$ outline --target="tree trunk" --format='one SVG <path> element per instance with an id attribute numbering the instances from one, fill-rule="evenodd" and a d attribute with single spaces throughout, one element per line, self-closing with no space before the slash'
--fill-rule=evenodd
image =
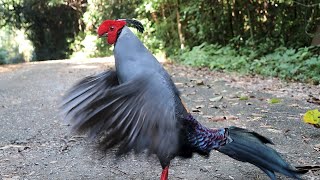
<path id="1" fill-rule="evenodd" d="M 165 8 L 162 2 L 161 7 L 161 12 L 163 20 L 165 20 L 166 19 Z"/>
<path id="2" fill-rule="evenodd" d="M 315 36 L 313 37 L 311 45 L 317 46 L 315 45 L 320 45 L 320 25 L 318 25 L 317 28 L 316 33 L 315 31 Z"/>
<path id="3" fill-rule="evenodd" d="M 177 0 L 176 8 L 176 12 L 177 24 L 178 32 L 180 43 L 180 48 L 183 49 L 185 48 L 185 37 L 182 31 L 182 25 L 180 21 L 179 5 L 179 1 Z"/>
<path id="4" fill-rule="evenodd" d="M 254 28 L 253 25 L 251 15 L 249 7 L 250 8 L 249 6 L 251 5 L 247 6 L 247 11 L 248 19 L 250 34 L 250 38 L 252 42 L 254 42 L 254 38 L 253 29 Z"/>
<path id="5" fill-rule="evenodd" d="M 229 0 L 225 1 L 227 2 L 228 10 L 229 26 L 231 34 L 231 38 L 235 37 L 234 36 L 233 27 L 233 21 L 232 10 L 231 5 Z"/>

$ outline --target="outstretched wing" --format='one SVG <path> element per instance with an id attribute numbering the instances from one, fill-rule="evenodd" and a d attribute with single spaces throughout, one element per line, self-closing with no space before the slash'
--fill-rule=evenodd
<path id="1" fill-rule="evenodd" d="M 109 71 L 106 71 L 99 74 L 93 76 L 89 76 L 85 78 L 72 87 L 63 98 L 61 108 L 62 112 L 65 116 L 65 120 L 66 120 L 72 124 L 73 128 L 77 129 L 77 127 L 82 120 L 82 118 L 79 113 L 88 106 L 91 102 L 100 97 L 109 89 L 115 86 L 119 85 L 116 72 L 112 70 Z"/>
<path id="2" fill-rule="evenodd" d="M 171 154 L 177 151 L 178 137 L 177 122 L 175 112 L 175 99 L 176 95 L 167 81 L 160 75 L 155 73 L 151 75 L 147 75 L 133 79 L 125 83 L 117 85 L 115 79 L 110 81 L 109 76 L 104 76 L 109 85 L 102 86 L 98 84 L 104 81 L 99 80 L 89 83 L 85 80 L 78 84 L 66 97 L 66 102 L 63 107 L 67 119 L 70 120 L 72 126 L 75 130 L 89 132 L 89 137 L 98 137 L 102 139 L 101 146 L 106 149 L 119 145 L 118 155 L 126 153 L 132 149 L 138 152 L 148 149 L 150 153 L 154 153 L 160 156 L 167 157 Z M 92 87 L 96 87 L 91 91 L 86 91 Z"/>
<path id="3" fill-rule="evenodd" d="M 106 90 L 112 87 L 119 85 L 117 77 L 116 72 L 112 70 L 106 71 L 96 75 L 86 77 L 71 88 L 63 98 L 62 103 L 61 110 L 65 117 L 65 120 L 69 121 L 75 129 L 82 120 L 81 114 L 79 114 L 83 109 L 88 108 L 88 104 L 92 103 L 96 99 L 100 97 L 104 94 Z"/>

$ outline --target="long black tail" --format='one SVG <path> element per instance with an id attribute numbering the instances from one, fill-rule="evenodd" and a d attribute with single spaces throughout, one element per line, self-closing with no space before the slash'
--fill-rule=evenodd
<path id="1" fill-rule="evenodd" d="M 218 151 L 231 157 L 237 160 L 250 163 L 258 167 L 268 175 L 272 180 L 276 180 L 275 172 L 277 172 L 292 178 L 301 179 L 299 175 L 308 172 L 303 170 L 296 170 L 291 167 L 275 150 L 265 144 L 273 144 L 272 141 L 255 132 L 236 127 L 229 127 L 229 136 L 232 140 L 232 142 L 225 145 L 218 149 Z"/>

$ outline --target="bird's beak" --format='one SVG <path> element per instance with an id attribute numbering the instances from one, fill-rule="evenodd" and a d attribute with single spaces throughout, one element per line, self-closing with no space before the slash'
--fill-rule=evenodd
<path id="1" fill-rule="evenodd" d="M 104 37 L 108 37 L 108 33 L 103 33 L 105 34 L 99 35 L 99 38 Z"/>

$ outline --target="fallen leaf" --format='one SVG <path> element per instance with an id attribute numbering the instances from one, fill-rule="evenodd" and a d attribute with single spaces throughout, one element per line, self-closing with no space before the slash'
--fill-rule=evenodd
<path id="1" fill-rule="evenodd" d="M 305 165 L 301 166 L 296 166 L 295 168 L 300 171 L 301 170 L 305 170 L 310 171 L 308 170 L 315 171 L 320 170 L 320 166 L 318 165 Z"/>
<path id="2" fill-rule="evenodd" d="M 285 129 L 284 132 L 285 133 L 287 133 L 292 130 L 289 129 Z"/>
<path id="3" fill-rule="evenodd" d="M 204 81 L 203 80 L 195 79 L 190 79 L 190 82 L 195 82 L 196 85 L 201 86 L 199 85 L 204 85 Z"/>
<path id="4" fill-rule="evenodd" d="M 198 109 L 194 108 L 193 107 L 191 111 L 194 112 L 202 112 Z"/>
<path id="5" fill-rule="evenodd" d="M 201 86 L 199 85 L 204 85 L 204 82 L 201 80 L 197 80 L 196 83 L 196 85 Z"/>
<path id="6" fill-rule="evenodd" d="M 215 105 L 209 105 L 210 108 L 220 109 L 220 107 Z"/>
<path id="7" fill-rule="evenodd" d="M 254 117 L 262 117 L 263 115 L 262 114 L 252 113 L 251 115 Z"/>
<path id="8" fill-rule="evenodd" d="M 185 84 L 183 83 L 177 82 L 173 83 L 177 86 L 183 86 Z"/>
<path id="9" fill-rule="evenodd" d="M 276 104 L 281 102 L 281 99 L 275 98 L 271 98 L 268 102 L 271 104 Z"/>
<path id="10" fill-rule="evenodd" d="M 289 107 L 299 107 L 299 105 L 297 104 L 293 104 L 289 105 Z"/>
<path id="11" fill-rule="evenodd" d="M 274 133 L 281 133 L 282 131 L 276 129 L 270 128 L 267 129 L 267 130 Z"/>
<path id="12" fill-rule="evenodd" d="M 216 117 L 212 117 L 208 118 L 209 121 L 218 122 L 218 121 L 231 120 L 235 120 L 240 119 L 238 117 L 234 116 L 214 116 Z"/>
<path id="13" fill-rule="evenodd" d="M 236 94 L 232 94 L 234 95 L 230 95 L 229 98 L 233 99 L 238 98 L 240 97 Z"/>
<path id="14" fill-rule="evenodd" d="M 320 105 L 320 99 L 312 96 L 307 100 L 307 102 L 315 104 Z"/>
<path id="15" fill-rule="evenodd" d="M 256 121 L 262 119 L 262 117 L 260 116 L 258 117 L 252 117 L 254 118 L 250 117 L 247 117 L 248 121 Z"/>
<path id="16" fill-rule="evenodd" d="M 247 96 L 241 96 L 240 95 L 239 100 L 248 100 L 250 98 Z"/>
<path id="17" fill-rule="evenodd" d="M 207 101 L 203 98 L 198 98 L 193 101 L 195 102 L 202 102 Z"/>
<path id="18" fill-rule="evenodd" d="M 272 126 L 270 125 L 262 125 L 259 127 L 266 128 L 272 128 Z"/>
<path id="19" fill-rule="evenodd" d="M 209 101 L 213 102 L 217 102 L 223 99 L 223 96 L 216 96 L 218 97 L 210 98 Z"/>
<path id="20" fill-rule="evenodd" d="M 230 120 L 238 120 L 239 118 L 235 116 L 227 116 L 227 119 Z"/>
<path id="21" fill-rule="evenodd" d="M 319 113 L 318 109 L 313 109 L 315 110 L 309 110 L 304 114 L 303 119 L 305 123 L 313 125 L 318 128 L 320 128 L 320 111 Z"/>
<path id="22" fill-rule="evenodd" d="M 187 96 L 190 95 L 195 95 L 197 93 L 194 91 L 186 94 Z"/>
<path id="23" fill-rule="evenodd" d="M 197 104 L 196 109 L 200 109 L 206 106 L 204 105 L 198 105 Z"/>
<path id="24" fill-rule="evenodd" d="M 209 121 L 214 121 L 214 122 L 227 120 L 226 116 L 218 116 L 214 117 L 208 118 Z"/>
<path id="25" fill-rule="evenodd" d="M 25 149 L 26 147 L 29 148 L 28 146 L 16 145 L 11 144 L 9 145 L 8 145 L 0 147 L 0 150 L 3 150 L 11 148 L 21 148 Z"/>

